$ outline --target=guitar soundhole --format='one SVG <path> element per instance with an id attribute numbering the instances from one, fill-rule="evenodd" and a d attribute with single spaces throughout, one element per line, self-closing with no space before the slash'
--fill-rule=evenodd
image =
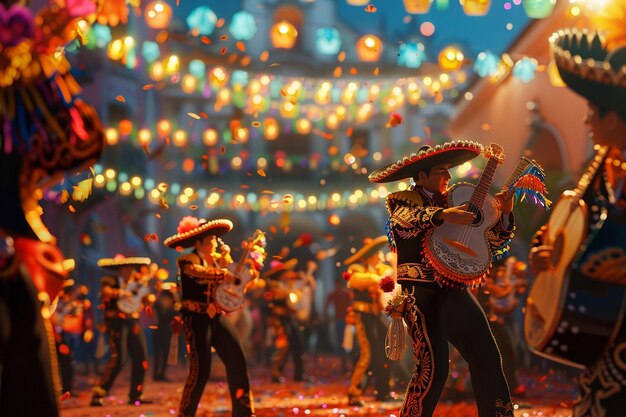
<path id="1" fill-rule="evenodd" d="M 476 216 L 474 220 L 471 224 L 472 226 L 477 227 L 481 225 L 484 221 L 484 216 L 482 210 L 476 206 L 468 202 L 467 201 L 468 207 L 468 211 L 469 211 L 475 214 Z"/>

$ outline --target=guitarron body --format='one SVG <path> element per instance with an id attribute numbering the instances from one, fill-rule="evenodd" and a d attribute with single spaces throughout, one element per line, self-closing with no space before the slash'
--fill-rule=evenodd
<path id="1" fill-rule="evenodd" d="M 612 284 L 596 279 L 606 272 L 606 266 L 626 256 L 626 233 L 617 233 L 620 229 L 626 232 L 626 219 L 623 213 L 613 213 L 597 205 L 591 211 L 587 203 L 572 191 L 566 191 L 554 207 L 543 236 L 543 243 L 554 247 L 553 258 L 554 268 L 538 274 L 528 295 L 525 318 L 525 337 L 530 348 L 534 353 L 552 360 L 582 369 L 595 363 L 615 337 L 621 325 L 626 305 L 626 287 Z"/>
<path id="2" fill-rule="evenodd" d="M 117 300 L 117 305 L 120 311 L 126 314 L 132 314 L 137 312 L 141 309 L 142 303 L 143 298 L 147 296 L 150 292 L 150 289 L 147 285 L 140 281 L 134 281 L 129 283 L 126 289 L 128 291 L 132 294 L 127 296 L 121 297 Z"/>
<path id="3" fill-rule="evenodd" d="M 493 255 L 487 237 L 487 230 L 494 226 L 499 219 L 500 214 L 496 200 L 487 194 L 481 207 L 469 207 L 469 210 L 476 213 L 476 219 L 471 225 L 463 226 L 449 222 L 445 222 L 434 229 L 427 239 L 426 251 L 428 257 L 437 271 L 445 277 L 456 283 L 469 283 L 481 278 L 488 273 Z M 467 183 L 459 183 L 452 186 L 448 193 L 448 201 L 449 207 L 462 205 L 469 202 L 475 190 L 475 186 Z"/>

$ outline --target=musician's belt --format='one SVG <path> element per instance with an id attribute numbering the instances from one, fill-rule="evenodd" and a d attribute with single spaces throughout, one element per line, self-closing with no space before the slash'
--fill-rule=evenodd
<path id="1" fill-rule="evenodd" d="M 105 310 L 104 315 L 105 319 L 138 319 L 139 317 L 139 312 L 133 313 L 129 315 L 118 310 Z"/>
<path id="2" fill-rule="evenodd" d="M 399 282 L 403 281 L 426 282 L 431 282 L 435 279 L 426 275 L 422 270 L 421 265 L 414 263 L 405 263 L 397 266 L 397 281 Z"/>
<path id="3" fill-rule="evenodd" d="M 357 312 L 375 314 L 379 314 L 380 310 L 379 306 L 374 303 L 367 302 L 361 301 L 354 301 L 352 305 L 353 310 Z"/>

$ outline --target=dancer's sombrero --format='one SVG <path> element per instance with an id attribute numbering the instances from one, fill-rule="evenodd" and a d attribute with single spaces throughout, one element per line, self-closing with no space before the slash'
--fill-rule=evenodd
<path id="1" fill-rule="evenodd" d="M 550 38 L 550 44 L 555 63 L 562 79 L 568 87 L 602 109 L 614 110 L 626 119 L 626 24 L 622 18 L 622 28 L 612 27 L 613 32 L 589 32 L 577 29 L 564 29 L 553 34 Z M 626 6 L 623 7 L 626 12 Z"/>
<path id="2" fill-rule="evenodd" d="M 371 173 L 368 178 L 372 183 L 380 183 L 396 181 L 414 177 L 418 172 L 423 170 L 428 172 L 433 166 L 448 163 L 452 167 L 462 164 L 476 157 L 483 151 L 483 147 L 478 143 L 470 141 L 450 141 L 433 147 L 426 145 L 421 147 L 417 153 L 414 153 L 386 167 L 377 170 Z"/>
<path id="3" fill-rule="evenodd" d="M 194 246 L 197 240 L 201 240 L 205 237 L 211 235 L 216 236 L 220 236 L 233 229 L 233 224 L 230 220 L 224 219 L 216 219 L 208 221 L 190 216 L 185 216 L 179 223 L 177 230 L 178 233 L 165 239 L 163 243 L 166 247 L 174 248 L 178 247 L 187 248 Z"/>
<path id="4" fill-rule="evenodd" d="M 293 270 L 299 261 L 295 258 L 293 258 L 283 262 L 281 261 L 274 261 L 270 262 L 270 268 L 263 273 L 260 278 L 267 279 L 276 275 L 285 272 L 290 272 L 296 274 L 285 278 L 297 278 L 297 273 Z"/>
<path id="5" fill-rule="evenodd" d="M 369 239 L 365 241 L 364 245 L 352 255 L 344 261 L 344 265 L 348 266 L 360 260 L 368 258 L 383 248 L 388 242 L 388 237 L 385 235 L 373 239 Z"/>
<path id="6" fill-rule="evenodd" d="M 151 259 L 147 257 L 127 257 L 123 255 L 117 255 L 112 258 L 101 258 L 97 263 L 98 266 L 112 270 L 116 270 L 122 267 L 127 266 L 146 266 L 151 264 Z"/>

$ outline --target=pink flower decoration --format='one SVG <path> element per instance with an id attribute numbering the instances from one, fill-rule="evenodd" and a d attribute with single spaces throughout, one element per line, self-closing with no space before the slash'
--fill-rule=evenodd
<path id="1" fill-rule="evenodd" d="M 395 281 L 392 276 L 387 275 L 383 277 L 379 283 L 379 286 L 382 290 L 383 291 L 387 293 L 393 291 L 395 287 Z"/>
<path id="2" fill-rule="evenodd" d="M 177 228 L 177 233 L 181 234 L 189 231 L 198 227 L 202 224 L 199 219 L 193 216 L 186 216 L 181 219 Z"/>

